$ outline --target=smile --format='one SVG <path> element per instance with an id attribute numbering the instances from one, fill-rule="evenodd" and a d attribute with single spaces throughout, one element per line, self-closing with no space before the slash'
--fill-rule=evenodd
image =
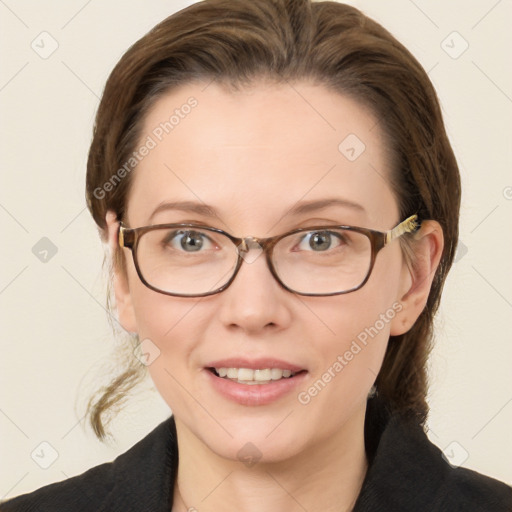
<path id="1" fill-rule="evenodd" d="M 254 385 L 257 384 L 267 384 L 273 381 L 290 378 L 301 372 L 293 372 L 287 369 L 273 368 L 256 369 L 244 368 L 236 368 L 219 367 L 208 369 L 214 372 L 219 377 L 227 379 L 242 384 Z"/>

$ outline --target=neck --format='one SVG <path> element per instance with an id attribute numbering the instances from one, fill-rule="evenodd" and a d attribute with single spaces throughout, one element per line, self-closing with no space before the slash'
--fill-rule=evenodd
<path id="1" fill-rule="evenodd" d="M 247 512 L 276 512 L 284 510 L 288 512 L 331 512 L 351 511 L 358 496 L 367 470 L 367 462 L 364 443 L 364 425 L 365 409 L 359 411 L 336 433 L 311 445 L 305 450 L 285 460 L 271 463 L 259 462 L 251 467 L 246 467 L 238 461 L 228 460 L 217 455 L 180 422 L 176 420 L 178 436 L 179 461 L 177 481 L 174 490 L 174 500 L 172 512 L 188 512 L 196 510 L 207 512 L 222 510 L 228 512 L 243 510 Z"/>

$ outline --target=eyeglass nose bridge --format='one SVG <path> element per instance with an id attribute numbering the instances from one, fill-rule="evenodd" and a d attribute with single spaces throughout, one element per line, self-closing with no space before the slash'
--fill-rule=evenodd
<path id="1" fill-rule="evenodd" d="M 248 237 L 244 237 L 241 241 L 237 246 L 238 256 L 248 263 L 254 262 L 265 250 L 265 245 L 264 240 L 254 237 L 250 236 Z M 251 252 L 251 249 L 254 249 L 254 252 Z"/>
<path id="2" fill-rule="evenodd" d="M 247 253 L 252 249 L 263 249 L 263 247 L 259 239 L 255 237 L 250 236 L 248 237 L 242 238 L 241 241 L 237 247 L 239 253 L 242 252 Z"/>

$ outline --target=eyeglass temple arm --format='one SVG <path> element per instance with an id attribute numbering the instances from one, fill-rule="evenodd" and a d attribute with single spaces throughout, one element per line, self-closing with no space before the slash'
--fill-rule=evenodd
<path id="1" fill-rule="evenodd" d="M 410 233 L 416 231 L 420 225 L 417 221 L 418 217 L 416 213 L 406 219 L 395 227 L 386 233 L 385 242 L 385 246 L 393 240 L 401 236 L 406 233 Z"/>
<path id="2" fill-rule="evenodd" d="M 123 248 L 131 249 L 133 247 L 134 237 L 134 233 L 130 228 L 126 228 L 123 224 L 120 224 L 118 234 L 118 245 Z"/>
<path id="3" fill-rule="evenodd" d="M 119 227 L 118 236 L 118 243 L 121 248 L 125 247 L 124 246 L 124 231 L 123 226 L 120 225 Z"/>
<path id="4" fill-rule="evenodd" d="M 410 233 L 416 231 L 420 225 L 417 221 L 418 215 L 414 214 L 403 221 L 385 234 L 385 240 L 384 245 L 386 245 L 395 239 L 406 233 Z M 118 235 L 118 243 L 120 247 L 132 248 L 133 240 L 128 235 L 132 234 L 130 230 L 128 230 L 120 223 Z M 238 250 L 247 251 L 251 248 L 251 242 L 256 241 L 251 236 L 243 239 L 242 243 Z"/>

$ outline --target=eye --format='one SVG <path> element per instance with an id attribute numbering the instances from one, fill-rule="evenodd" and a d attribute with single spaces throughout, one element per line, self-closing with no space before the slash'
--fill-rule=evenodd
<path id="1" fill-rule="evenodd" d="M 346 245 L 347 241 L 341 233 L 332 231 L 312 231 L 302 236 L 299 245 L 298 250 L 305 250 L 312 249 L 316 252 L 322 252 L 342 246 Z"/>
<path id="2" fill-rule="evenodd" d="M 167 234 L 163 240 L 161 245 L 169 246 L 173 249 L 192 253 L 201 251 L 203 248 L 205 250 L 214 248 L 212 241 L 209 236 L 202 232 L 195 230 L 176 230 Z"/>

